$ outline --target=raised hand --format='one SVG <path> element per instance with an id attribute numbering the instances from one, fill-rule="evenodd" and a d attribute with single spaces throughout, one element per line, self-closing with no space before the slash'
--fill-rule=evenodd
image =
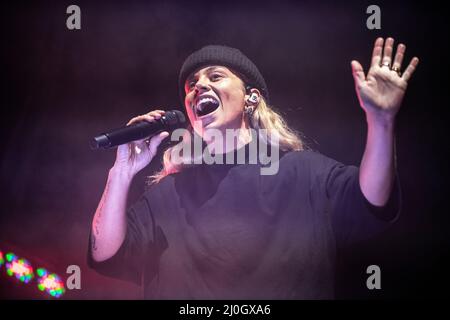
<path id="1" fill-rule="evenodd" d="M 395 116 L 400 108 L 409 80 L 414 72 L 419 62 L 418 58 L 414 57 L 406 68 L 402 74 L 401 68 L 406 48 L 405 44 L 399 44 L 392 62 L 392 58 L 394 51 L 394 38 L 387 38 L 385 42 L 383 38 L 378 38 L 375 42 L 370 68 L 366 76 L 362 66 L 359 62 L 355 60 L 351 62 L 357 95 L 361 106 L 366 112 L 367 116 L 373 116 L 386 120 L 393 120 Z"/>

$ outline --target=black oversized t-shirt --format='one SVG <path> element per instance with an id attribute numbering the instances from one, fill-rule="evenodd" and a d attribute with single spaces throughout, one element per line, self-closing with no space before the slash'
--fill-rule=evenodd
<path id="1" fill-rule="evenodd" d="M 313 151 L 287 152 L 280 157 L 278 173 L 274 175 L 261 175 L 260 164 L 230 165 L 197 165 L 176 174 L 169 175 L 145 192 L 137 203 L 128 210 L 126 239 L 114 257 L 102 262 L 94 262 L 89 251 L 88 257 L 89 265 L 102 274 L 134 282 L 144 287 L 144 298 L 153 299 L 325 299 L 334 297 L 333 289 L 336 248 L 370 237 L 385 229 L 397 214 L 399 199 L 395 185 L 387 206 L 374 207 L 366 200 L 359 187 L 359 171 L 357 167 L 344 165 Z"/>

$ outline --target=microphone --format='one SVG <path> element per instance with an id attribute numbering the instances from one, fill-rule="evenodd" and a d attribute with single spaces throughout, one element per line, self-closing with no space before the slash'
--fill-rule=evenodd
<path id="1" fill-rule="evenodd" d="M 176 109 L 171 111 L 166 111 L 164 115 L 160 118 L 151 123 L 146 121 L 139 122 L 131 125 L 115 129 L 105 133 L 103 133 L 93 138 L 90 143 L 91 149 L 95 150 L 100 148 L 107 149 L 120 145 L 152 136 L 163 131 L 171 131 L 184 126 L 186 120 L 184 114 Z"/>

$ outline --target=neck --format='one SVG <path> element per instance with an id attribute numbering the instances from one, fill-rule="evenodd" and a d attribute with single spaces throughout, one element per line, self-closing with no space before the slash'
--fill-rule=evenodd
<path id="1" fill-rule="evenodd" d="M 252 137 L 251 132 L 247 127 L 236 129 L 230 129 L 220 130 L 220 137 L 216 136 L 213 138 L 206 141 L 208 150 L 212 154 L 224 154 L 240 148 L 252 141 Z"/>

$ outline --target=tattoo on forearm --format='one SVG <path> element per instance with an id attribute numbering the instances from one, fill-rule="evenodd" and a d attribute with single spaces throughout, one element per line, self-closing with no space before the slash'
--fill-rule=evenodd
<path id="1" fill-rule="evenodd" d="M 96 251 L 98 249 L 96 243 L 96 237 L 93 233 L 91 236 L 91 246 L 93 251 Z"/>
<path id="2" fill-rule="evenodd" d="M 106 184 L 104 192 L 100 201 L 100 204 L 98 209 L 97 218 L 96 220 L 98 221 L 100 218 L 103 212 L 103 208 L 105 203 L 106 198 L 105 200 L 107 194 L 109 190 L 110 181 L 108 178 L 107 184 Z"/>
<path id="3" fill-rule="evenodd" d="M 91 246 L 93 251 L 96 251 L 98 248 L 96 242 L 97 236 L 99 236 L 99 225 L 102 214 L 105 201 L 106 195 L 108 192 L 110 181 L 109 179 L 106 185 L 105 190 L 100 201 L 99 208 L 98 208 L 96 216 L 93 223 L 93 232 L 91 235 Z"/>

